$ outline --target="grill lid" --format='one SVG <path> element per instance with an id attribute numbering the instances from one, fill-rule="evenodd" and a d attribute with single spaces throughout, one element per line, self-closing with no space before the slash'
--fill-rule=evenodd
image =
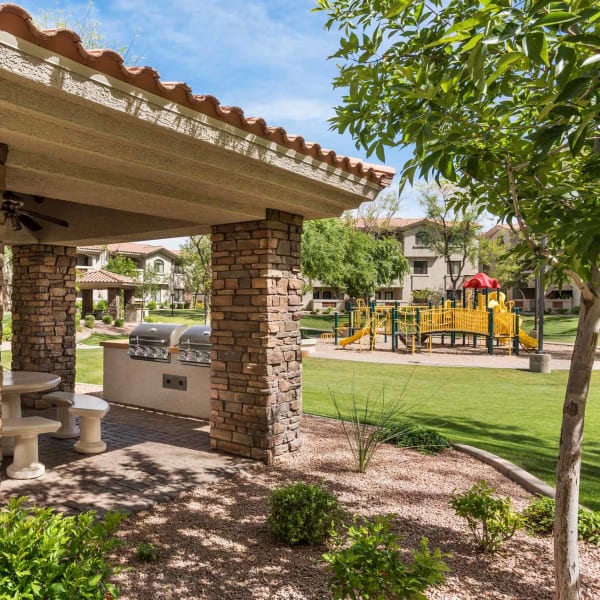
<path id="1" fill-rule="evenodd" d="M 128 353 L 131 358 L 145 360 L 152 360 L 166 362 L 170 362 L 171 358 L 169 352 L 169 347 L 177 344 L 180 336 L 187 327 L 183 324 L 157 323 L 141 323 L 130 333 L 129 340 L 129 348 Z"/>
<path id="2" fill-rule="evenodd" d="M 210 354 L 212 346 L 210 342 L 211 329 L 210 326 L 198 326 L 189 327 L 181 336 L 179 342 L 179 358 L 180 362 L 188 364 L 211 364 Z"/>

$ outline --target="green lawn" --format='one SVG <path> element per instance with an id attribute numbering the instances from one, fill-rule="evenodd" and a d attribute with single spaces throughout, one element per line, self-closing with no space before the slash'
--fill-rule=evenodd
<path id="1" fill-rule="evenodd" d="M 389 400 L 400 393 L 409 378 L 405 399 L 410 419 L 438 430 L 451 440 L 477 446 L 512 461 L 553 485 L 560 430 L 563 399 L 567 372 L 556 372 L 546 375 L 514 370 L 495 369 L 416 367 L 307 358 L 303 367 L 303 404 L 305 412 L 327 416 L 336 416 L 330 397 L 330 389 L 339 397 L 348 401 L 351 390 L 363 397 L 371 390 L 384 390 Z M 600 511 L 600 372 L 594 372 L 587 408 L 585 443 L 582 472 L 581 502 Z"/>
<path id="2" fill-rule="evenodd" d="M 203 311 L 194 310 L 176 309 L 172 311 L 169 309 L 158 309 L 149 311 L 149 315 L 155 318 L 162 323 L 183 323 L 189 325 L 205 325 L 205 315 Z"/>
<path id="3" fill-rule="evenodd" d="M 544 315 L 544 340 L 547 341 L 574 343 L 578 322 L 578 315 Z M 522 323 L 521 328 L 528 333 L 534 327 L 534 317 L 522 317 Z"/>
<path id="4" fill-rule="evenodd" d="M 78 343 L 85 345 L 92 346 L 98 346 L 101 342 L 106 341 L 117 341 L 128 340 L 128 336 L 117 335 L 113 334 L 101 333 L 94 332 L 88 337 L 82 340 Z"/>
<path id="5" fill-rule="evenodd" d="M 333 331 L 335 320 L 334 314 L 324 315 L 313 315 L 309 314 L 303 316 L 301 320 L 301 328 L 316 331 Z M 347 322 L 347 315 L 339 315 L 339 323 L 341 324 Z"/>

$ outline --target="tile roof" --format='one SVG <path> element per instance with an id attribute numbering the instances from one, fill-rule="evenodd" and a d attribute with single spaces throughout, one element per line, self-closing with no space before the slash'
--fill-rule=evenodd
<path id="1" fill-rule="evenodd" d="M 129 242 L 125 243 L 115 243 L 104 245 L 79 246 L 77 251 L 86 252 L 90 252 L 94 253 L 101 252 L 105 249 L 110 253 L 115 253 L 127 255 L 141 255 L 146 256 L 154 253 L 163 252 L 176 257 L 180 255 L 180 251 L 167 248 L 163 246 L 148 244 Z"/>
<path id="2" fill-rule="evenodd" d="M 381 221 L 387 228 L 392 229 L 402 229 L 428 220 L 424 217 L 419 218 L 390 218 L 374 219 L 374 221 Z M 359 230 L 360 229 L 365 226 L 364 219 L 357 219 L 356 226 Z"/>
<path id="3" fill-rule="evenodd" d="M 78 285 L 85 284 L 83 285 L 89 284 L 108 285 L 112 286 L 119 285 L 123 285 L 127 287 L 131 287 L 136 285 L 136 282 L 130 277 L 114 273 L 101 269 L 99 270 L 91 270 L 86 272 L 85 275 L 78 280 Z"/>
<path id="4" fill-rule="evenodd" d="M 0 29 L 86 66 L 146 91 L 182 105 L 234 127 L 338 168 L 362 179 L 366 179 L 383 187 L 389 186 L 395 173 L 395 169 L 382 165 L 375 165 L 322 148 L 319 144 L 307 142 L 302 136 L 288 134 L 285 129 L 268 125 L 264 119 L 255 117 L 246 117 L 241 108 L 223 106 L 216 97 L 209 95 L 194 95 L 187 83 L 162 81 L 158 72 L 153 67 L 126 67 L 122 56 L 112 49 L 84 49 L 80 38 L 75 32 L 64 29 L 41 30 L 37 28 L 28 12 L 21 7 L 13 4 L 0 4 Z"/>

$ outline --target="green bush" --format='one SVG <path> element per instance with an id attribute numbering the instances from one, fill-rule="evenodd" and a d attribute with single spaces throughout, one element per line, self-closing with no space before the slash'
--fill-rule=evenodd
<path id="1" fill-rule="evenodd" d="M 593 544 L 600 546 L 600 512 L 596 511 L 592 511 L 585 509 L 580 509 L 578 516 L 578 528 L 579 538 Z"/>
<path id="2" fill-rule="evenodd" d="M 153 301 L 149 301 L 146 306 L 148 310 L 156 310 L 157 306 L 157 304 L 156 302 L 152 300 Z"/>
<path id="3" fill-rule="evenodd" d="M 329 493 L 323 488 L 319 486 L 302 482 L 298 482 L 274 490 L 268 499 L 268 522 L 272 532 L 287 543 L 292 545 L 301 544 L 315 545 L 321 543 L 332 534 L 334 528 L 340 517 L 341 512 L 336 497 Z"/>
<path id="4" fill-rule="evenodd" d="M 97 311 L 104 311 L 108 309 L 108 305 L 107 301 L 101 299 L 97 301 L 94 305 L 94 310 Z"/>
<path id="5" fill-rule="evenodd" d="M 450 503 L 457 515 L 465 519 L 480 549 L 485 553 L 493 553 L 499 550 L 502 544 L 513 536 L 520 527 L 524 526 L 521 516 L 512 510 L 512 501 L 507 497 L 503 499 L 494 496 L 495 489 L 488 486 L 483 479 L 467 491 L 461 494 L 454 493 Z"/>
<path id="6" fill-rule="evenodd" d="M 115 319 L 114 324 L 115 327 L 123 327 L 124 325 L 124 319 L 120 318 L 116 318 L 118 319 Z"/>
<path id="7" fill-rule="evenodd" d="M 404 424 L 396 423 L 388 427 L 388 441 L 400 447 L 409 448 L 414 448 L 424 454 L 435 454 L 451 447 L 451 443 L 443 436 L 435 430 L 425 428 L 419 425 Z"/>
<path id="8" fill-rule="evenodd" d="M 542 497 L 532 501 L 522 513 L 523 522 L 525 527 L 530 533 L 540 535 L 548 535 L 552 533 L 554 525 L 555 507 L 555 500 L 547 497 Z M 591 511 L 584 508 L 580 508 L 578 514 L 578 535 L 579 539 L 600 546 L 600 512 Z"/>
<path id="9" fill-rule="evenodd" d="M 94 328 L 95 324 L 95 319 L 94 315 L 86 315 L 84 319 L 84 323 L 85 327 L 92 329 Z"/>
<path id="10" fill-rule="evenodd" d="M 525 528 L 529 533 L 541 535 L 547 535 L 552 533 L 554 523 L 555 503 L 554 499 L 547 497 L 539 497 L 532 501 L 524 510 L 521 514 Z"/>
<path id="11" fill-rule="evenodd" d="M 137 545 L 136 551 L 136 556 L 139 561 L 144 562 L 156 562 L 158 559 L 158 551 L 156 547 L 151 543 L 146 542 L 142 542 Z"/>
<path id="12" fill-rule="evenodd" d="M 102 317 L 102 319 L 103 323 L 109 325 L 113 322 L 113 319 L 111 315 L 107 314 Z"/>
<path id="13" fill-rule="evenodd" d="M 332 308 L 330 307 L 328 307 L 324 309 L 323 312 L 324 315 L 328 315 L 331 314 L 332 310 Z"/>
<path id="14" fill-rule="evenodd" d="M 123 517 L 120 513 L 107 513 L 104 519 L 96 520 L 95 512 L 91 511 L 74 516 L 66 516 L 50 508 L 23 508 L 26 498 L 11 498 L 0 512 L 0 600 L 26 599 L 33 600 L 104 599 L 108 597 L 117 598 L 120 590 L 108 581 L 117 570 L 106 557 L 120 544 L 114 535 Z"/>
<path id="15" fill-rule="evenodd" d="M 427 538 L 422 538 L 420 547 L 412 551 L 412 560 L 406 565 L 401 558 L 399 536 L 391 532 L 391 522 L 393 515 L 375 517 L 373 521 L 355 518 L 355 523 L 348 528 L 346 536 L 337 537 L 334 549 L 322 556 L 329 564 L 330 574 L 329 587 L 334 600 L 354 599 L 387 600 L 422 600 L 426 598 L 424 591 L 430 587 L 439 586 L 444 580 L 444 574 L 448 569 L 441 551 L 437 548 L 432 553 L 429 549 Z"/>
<path id="16" fill-rule="evenodd" d="M 580 306 L 574 306 L 570 309 L 570 313 L 573 315 L 579 315 L 580 311 Z"/>

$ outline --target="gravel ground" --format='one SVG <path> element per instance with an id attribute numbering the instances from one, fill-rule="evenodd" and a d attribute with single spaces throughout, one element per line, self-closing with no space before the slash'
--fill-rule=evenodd
<path id="1" fill-rule="evenodd" d="M 521 531 L 494 557 L 486 557 L 478 554 L 463 523 L 447 505 L 453 490 L 465 490 L 479 479 L 486 479 L 501 494 L 511 496 L 517 509 L 525 508 L 531 496 L 492 468 L 452 449 L 434 457 L 386 445 L 376 454 L 366 474 L 353 473 L 351 456 L 339 424 L 334 420 L 305 416 L 303 426 L 303 446 L 301 451 L 283 458 L 273 467 L 260 465 L 214 484 L 188 493 L 176 500 L 130 517 L 122 529 L 123 547 L 118 556 L 122 566 L 131 566 L 117 577 L 123 600 L 227 600 L 321 600 L 329 598 L 326 569 L 321 557 L 326 547 L 288 547 L 271 535 L 266 524 L 266 498 L 274 487 L 300 480 L 323 484 L 338 497 L 343 507 L 352 513 L 365 515 L 396 513 L 395 528 L 402 535 L 406 548 L 416 547 L 421 536 L 428 536 L 431 545 L 453 555 L 448 560 L 450 571 L 443 588 L 428 591 L 429 598 L 437 600 L 506 599 L 553 599 L 552 539 L 534 538 Z M 580 549 L 585 600 L 600 599 L 600 548 L 582 543 Z M 159 561 L 149 564 L 136 561 L 135 548 L 141 541 L 153 543 L 159 550 Z"/>

